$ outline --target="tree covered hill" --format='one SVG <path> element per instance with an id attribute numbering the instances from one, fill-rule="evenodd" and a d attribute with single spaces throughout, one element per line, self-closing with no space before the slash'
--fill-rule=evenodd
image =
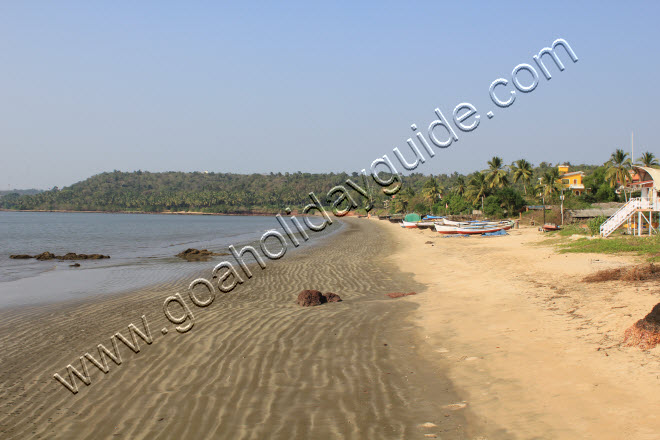
<path id="1" fill-rule="evenodd" d="M 363 188 L 365 183 L 361 175 L 355 173 L 291 173 L 245 174 L 202 172 L 122 172 L 116 171 L 99 174 L 60 190 L 56 188 L 36 194 L 8 194 L 0 197 L 0 208 L 22 210 L 52 210 L 128 212 L 194 212 L 236 214 L 274 214 L 289 208 L 297 212 L 310 202 L 308 194 L 313 191 L 327 208 L 339 195 L 334 195 L 329 202 L 326 198 L 328 191 L 337 185 L 344 185 L 349 178 Z M 367 180 L 376 211 L 404 212 L 467 213 L 483 207 L 488 215 L 499 215 L 505 212 L 514 212 L 526 203 L 538 204 L 544 196 L 547 203 L 555 203 L 559 197 L 561 184 L 556 166 L 543 162 L 535 167 L 523 159 L 506 166 L 498 156 L 488 162 L 488 168 L 465 175 L 456 173 L 431 176 L 417 173 L 402 176 L 401 190 L 393 197 L 385 195 L 369 175 Z M 602 166 L 580 165 L 571 168 L 586 172 L 584 183 L 587 191 L 579 197 L 568 197 L 565 204 L 579 206 L 599 201 L 612 201 L 617 199 L 609 173 L 614 168 L 609 162 Z M 367 201 L 354 190 L 350 190 L 361 209 Z"/>
<path id="2" fill-rule="evenodd" d="M 332 187 L 344 183 L 349 177 L 362 186 L 362 179 L 358 174 L 334 173 L 315 174 L 305 173 L 235 174 L 230 173 L 174 172 L 155 173 L 142 171 L 130 172 L 113 171 L 99 174 L 60 190 L 56 188 L 34 195 L 9 194 L 0 199 L 0 206 L 6 209 L 39 210 L 112 211 L 144 211 L 148 212 L 183 211 L 217 213 L 278 213 L 288 206 L 296 212 L 309 203 L 309 192 L 314 191 L 325 204 L 325 195 Z M 419 175 L 406 177 L 406 181 L 421 187 L 423 176 Z M 376 200 L 387 198 L 381 193 L 376 193 L 375 183 L 370 181 Z M 356 197 L 362 207 L 364 201 Z"/>

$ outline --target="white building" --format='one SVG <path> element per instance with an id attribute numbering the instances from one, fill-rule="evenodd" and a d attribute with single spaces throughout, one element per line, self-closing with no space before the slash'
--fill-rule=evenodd
<path id="1" fill-rule="evenodd" d="M 641 191 L 640 197 L 632 198 L 605 222 L 601 225 L 600 232 L 602 237 L 607 237 L 624 223 L 628 222 L 634 235 L 642 235 L 645 230 L 650 235 L 654 233 L 658 234 L 658 215 L 660 215 L 660 169 L 637 166 L 633 167 L 640 177 L 639 180 L 627 186 L 633 191 Z"/>

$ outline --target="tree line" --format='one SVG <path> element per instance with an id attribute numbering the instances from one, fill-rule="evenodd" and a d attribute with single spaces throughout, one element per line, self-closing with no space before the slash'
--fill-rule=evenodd
<path id="1" fill-rule="evenodd" d="M 56 188 L 36 194 L 21 194 L 14 192 L 0 197 L 0 208 L 20 210 L 54 210 L 128 212 L 189 212 L 251 214 L 269 214 L 281 212 L 286 206 L 297 211 L 309 202 L 308 193 L 326 194 L 329 189 L 344 182 L 349 178 L 359 182 L 361 176 L 356 173 L 291 173 L 245 174 L 202 172 L 163 172 L 155 173 L 143 171 L 123 172 L 117 170 L 99 174 L 65 188 Z M 500 157 L 493 157 L 488 163 L 487 169 L 465 175 L 457 173 L 430 176 L 418 173 L 402 176 L 402 188 L 395 196 L 389 196 L 375 188 L 371 189 L 376 212 L 412 212 L 443 214 L 471 213 L 473 209 L 482 209 L 487 216 L 512 215 L 527 204 L 538 203 L 544 198 L 548 204 L 556 201 L 562 188 L 560 176 L 556 166 L 542 162 L 536 167 L 523 158 L 506 166 Z M 617 183 L 631 181 L 632 160 L 621 150 L 616 150 L 604 165 L 578 165 L 573 168 L 585 172 L 585 194 L 577 196 L 568 193 L 565 203 L 570 207 L 588 206 L 593 202 L 618 200 Z M 645 153 L 637 163 L 657 168 L 658 162 L 653 153 Z"/>
<path id="2" fill-rule="evenodd" d="M 660 168 L 657 158 L 652 152 L 646 152 L 634 163 L 626 152 L 618 148 L 603 165 L 581 165 L 573 166 L 568 162 L 563 163 L 586 173 L 583 182 L 585 189 L 582 194 L 576 195 L 569 191 L 564 191 L 561 175 L 557 167 L 544 162 L 535 167 L 525 159 L 519 159 L 506 166 L 500 157 L 493 157 L 487 164 L 487 169 L 475 172 L 466 176 L 455 173 L 449 178 L 445 175 L 428 177 L 419 191 L 415 191 L 414 187 L 408 186 L 395 196 L 390 206 L 390 212 L 395 213 L 413 211 L 440 214 L 466 214 L 476 209 L 481 210 L 488 216 L 499 217 L 516 214 L 526 205 L 543 203 L 552 204 L 558 203 L 561 193 L 565 196 L 564 202 L 566 209 L 577 209 L 590 207 L 592 203 L 603 202 L 614 202 L 626 197 L 626 191 L 616 191 L 621 187 L 632 181 L 633 165 Z"/>

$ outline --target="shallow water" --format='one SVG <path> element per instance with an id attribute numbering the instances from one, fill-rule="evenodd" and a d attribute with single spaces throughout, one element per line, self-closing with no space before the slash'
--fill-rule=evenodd
<path id="1" fill-rule="evenodd" d="M 208 249 L 217 252 L 228 252 L 228 245 L 241 246 L 258 240 L 264 232 L 273 229 L 283 231 L 275 217 L 253 216 L 161 215 L 86 213 L 0 212 L 0 307 L 13 306 L 82 298 L 90 295 L 119 292 L 159 283 L 170 283 L 187 275 L 211 268 L 218 262 L 231 257 L 217 257 L 205 262 L 186 262 L 174 256 L 187 248 Z M 59 261 L 13 260 L 8 257 L 12 254 L 38 254 L 45 251 L 60 255 L 68 252 L 111 255 L 111 259 L 78 261 L 82 267 L 71 268 L 72 261 Z M 326 235 L 338 229 L 336 222 L 321 233 L 310 233 L 311 244 L 321 235 Z M 294 247 L 288 242 L 288 252 Z"/>

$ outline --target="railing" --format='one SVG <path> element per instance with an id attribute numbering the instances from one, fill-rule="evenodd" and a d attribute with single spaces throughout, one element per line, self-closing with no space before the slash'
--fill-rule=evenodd
<path id="1" fill-rule="evenodd" d="M 606 221 L 600 226 L 600 234 L 603 238 L 608 236 L 629 218 L 632 213 L 637 209 L 645 209 L 649 207 L 650 203 L 648 199 L 632 198 L 618 210 Z"/>

